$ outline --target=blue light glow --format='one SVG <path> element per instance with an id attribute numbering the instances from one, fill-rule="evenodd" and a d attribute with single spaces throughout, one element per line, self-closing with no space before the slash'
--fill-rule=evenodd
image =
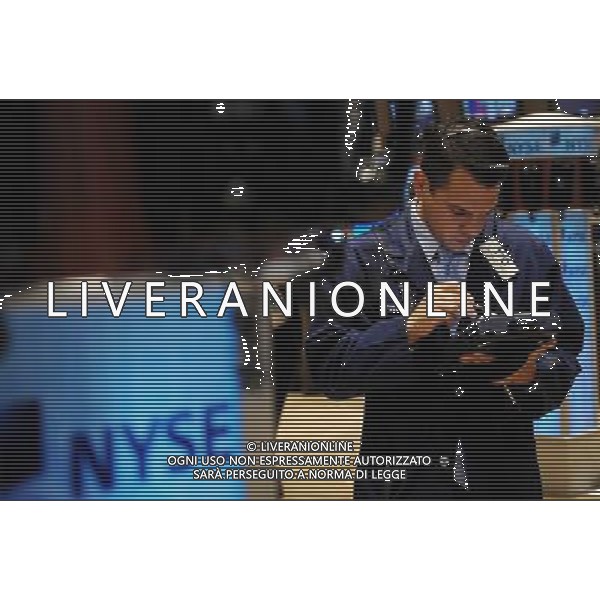
<path id="1" fill-rule="evenodd" d="M 206 289 L 201 304 L 210 317 L 202 319 L 194 313 L 185 319 L 179 318 L 179 294 L 165 292 L 166 301 L 154 309 L 167 311 L 167 318 L 144 318 L 144 301 L 131 296 L 127 301 L 121 318 L 114 319 L 105 305 L 91 305 L 88 319 L 80 319 L 76 308 L 72 307 L 73 316 L 64 319 L 47 317 L 45 304 L 34 308 L 16 308 L 5 312 L 12 343 L 10 353 L 0 366 L 0 383 L 3 401 L 15 403 L 28 398 L 38 399 L 42 406 L 43 440 L 43 472 L 12 491 L 10 498 L 94 499 L 155 498 L 239 498 L 245 496 L 245 483 L 237 481 L 193 481 L 191 467 L 172 468 L 165 463 L 167 455 L 238 454 L 242 449 L 241 394 L 239 376 L 239 337 L 230 310 L 221 320 L 215 317 L 224 290 Z M 58 308 L 72 310 L 63 303 L 58 303 Z"/>

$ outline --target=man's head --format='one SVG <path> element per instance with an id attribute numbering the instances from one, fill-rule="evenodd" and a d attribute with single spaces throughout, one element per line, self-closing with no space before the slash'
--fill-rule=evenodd
<path id="1" fill-rule="evenodd" d="M 414 179 L 414 191 L 420 205 L 422 215 L 436 239 L 448 249 L 454 251 L 463 250 L 480 233 L 490 213 L 494 211 L 499 196 L 500 186 L 507 170 L 508 156 L 504 147 L 491 127 L 475 120 L 465 120 L 439 126 L 431 126 L 423 133 L 421 163 Z"/>

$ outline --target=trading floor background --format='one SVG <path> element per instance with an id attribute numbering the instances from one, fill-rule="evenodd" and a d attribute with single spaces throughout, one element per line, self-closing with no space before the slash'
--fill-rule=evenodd
<path id="1" fill-rule="evenodd" d="M 216 291 L 228 272 L 253 287 L 264 278 L 291 279 L 316 268 L 323 253 L 335 258 L 347 240 L 360 236 L 409 199 L 411 170 L 417 162 L 418 134 L 429 123 L 463 115 L 482 119 L 495 127 L 511 156 L 511 173 L 502 190 L 500 211 L 547 241 L 562 264 L 564 278 L 584 318 L 587 329 L 580 374 L 563 407 L 535 423 L 546 498 L 592 498 L 600 488 L 598 403 L 598 318 L 600 307 L 600 242 L 598 154 L 600 143 L 600 100 L 402 100 L 254 101 L 220 99 L 197 101 L 7 101 L 0 102 L 0 280 L 2 357 L 0 361 L 0 498 L 274 498 L 351 498 L 352 482 L 285 483 L 279 491 L 274 486 L 198 485 L 172 480 L 160 461 L 177 442 L 181 451 L 236 453 L 250 435 L 291 439 L 361 439 L 362 398 L 332 403 L 314 388 L 302 347 L 308 322 L 307 307 L 297 300 L 291 319 L 262 328 L 235 320 L 169 323 L 161 330 L 127 312 L 123 326 L 94 318 L 84 326 L 70 321 L 61 328 L 48 325 L 42 291 L 46 281 L 112 280 L 197 277 L 211 271 Z"/>

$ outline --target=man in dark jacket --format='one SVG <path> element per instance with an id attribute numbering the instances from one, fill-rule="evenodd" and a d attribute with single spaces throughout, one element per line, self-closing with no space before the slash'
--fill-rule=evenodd
<path id="1" fill-rule="evenodd" d="M 495 209 L 508 156 L 492 129 L 478 122 L 459 122 L 428 130 L 423 137 L 422 161 L 414 179 L 414 199 L 382 226 L 348 244 L 338 275 L 321 282 L 317 310 L 306 345 L 314 382 L 330 397 L 337 400 L 364 394 L 365 406 L 361 454 L 366 463 L 374 456 L 428 456 L 432 463 L 406 467 L 406 478 L 387 480 L 370 476 L 355 482 L 355 499 L 439 499 L 444 498 L 537 499 L 543 497 L 534 436 L 534 421 L 561 404 L 581 368 L 576 358 L 583 346 L 583 321 L 563 281 L 560 267 L 546 245 L 527 231 L 496 216 Z M 541 301 L 537 308 L 559 317 L 561 326 L 551 341 L 546 340 L 524 354 L 513 372 L 493 381 L 482 374 L 501 357 L 481 352 L 456 353 L 455 338 L 484 304 L 484 282 L 492 283 L 506 306 L 511 288 L 514 314 L 532 312 L 532 281 L 550 284 L 536 292 Z M 364 292 L 364 307 L 355 317 L 342 317 L 332 309 L 332 291 L 339 282 L 356 282 Z M 380 316 L 381 282 L 385 281 L 401 301 L 405 282 L 409 283 L 410 311 L 404 317 L 387 295 L 387 316 Z M 351 312 L 357 305 L 357 291 L 344 286 L 336 296 L 341 311 Z M 447 313 L 444 317 L 428 316 L 426 295 L 429 281 L 435 286 L 435 310 Z M 464 280 L 468 292 L 461 307 L 459 289 Z M 492 299 L 492 312 L 500 312 Z"/>

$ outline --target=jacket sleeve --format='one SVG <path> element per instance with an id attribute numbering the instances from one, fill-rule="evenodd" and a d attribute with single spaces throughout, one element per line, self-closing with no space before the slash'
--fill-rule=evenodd
<path id="1" fill-rule="evenodd" d="M 542 270 L 543 275 L 535 280 L 550 282 L 550 288 L 546 288 L 550 294 L 549 310 L 560 317 L 561 329 L 557 337 L 557 346 L 540 357 L 537 363 L 537 377 L 532 385 L 518 385 L 510 386 L 510 391 L 516 404 L 524 415 L 534 420 L 559 407 L 566 397 L 575 379 L 582 369 L 577 357 L 583 348 L 584 324 L 578 309 L 563 280 L 560 266 L 548 248 L 542 244 L 542 263 L 549 266 Z M 544 305 L 540 304 L 540 309 L 544 310 L 548 303 Z"/>
<path id="2" fill-rule="evenodd" d="M 379 272 L 370 261 L 363 265 L 359 252 L 350 243 L 346 250 L 342 266 L 331 278 L 322 280 L 317 292 L 316 315 L 312 320 L 305 346 L 313 383 L 315 387 L 332 399 L 340 400 L 363 394 L 379 386 L 383 387 L 400 378 L 411 368 L 413 352 L 408 347 L 406 332 L 406 318 L 402 316 L 380 317 L 379 278 L 368 279 L 367 274 L 371 270 Z M 335 286 L 341 281 L 351 281 L 360 285 L 365 294 L 365 307 L 356 317 L 341 317 L 332 310 L 331 295 Z M 353 291 L 348 294 L 347 307 L 341 293 L 338 297 L 338 303 L 341 310 L 349 312 L 357 307 L 357 294 Z"/>

